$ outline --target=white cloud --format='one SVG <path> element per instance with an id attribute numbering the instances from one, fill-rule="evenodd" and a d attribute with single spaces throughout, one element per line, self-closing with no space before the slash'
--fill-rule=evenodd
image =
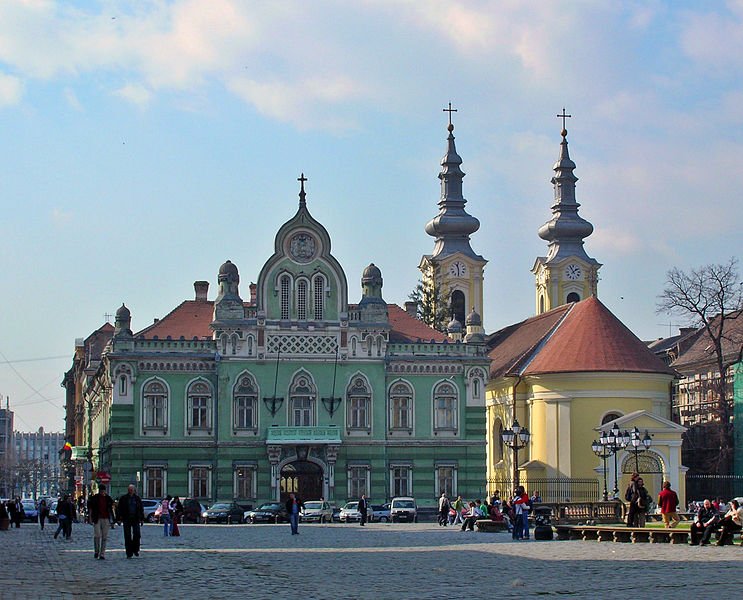
<path id="1" fill-rule="evenodd" d="M 14 105 L 19 103 L 23 94 L 23 82 L 17 77 L 0 73 L 0 107 Z"/>
<path id="2" fill-rule="evenodd" d="M 69 106 L 78 111 L 83 111 L 83 107 L 78 98 L 74 90 L 68 87 L 63 90 L 64 97 Z"/>
<path id="3" fill-rule="evenodd" d="M 150 91 L 142 85 L 129 83 L 125 85 L 114 92 L 114 95 L 118 96 L 136 105 L 141 108 L 146 108 L 149 104 L 152 98 L 152 95 Z"/>
<path id="4" fill-rule="evenodd" d="M 55 226 L 60 228 L 64 227 L 71 222 L 72 218 L 72 213 L 69 212 L 57 207 L 56 207 L 51 210 L 50 217 L 52 222 Z"/>

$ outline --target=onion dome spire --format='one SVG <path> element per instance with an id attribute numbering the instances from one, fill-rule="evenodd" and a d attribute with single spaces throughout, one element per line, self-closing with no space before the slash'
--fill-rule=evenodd
<path id="1" fill-rule="evenodd" d="M 554 189 L 555 202 L 551 208 L 554 217 L 537 230 L 539 237 L 549 242 L 549 248 L 547 262 L 572 255 L 593 263 L 586 253 L 583 247 L 583 240 L 593 232 L 593 225 L 578 215 L 578 209 L 580 205 L 576 200 L 575 185 L 578 179 L 573 172 L 576 166 L 569 156 L 565 119 L 570 117 L 563 108 L 563 114 L 557 116 L 563 119 L 562 138 L 558 160 L 553 167 L 555 174 L 551 179 Z"/>
<path id="2" fill-rule="evenodd" d="M 483 259 L 479 255 L 475 254 L 470 245 L 470 235 L 478 230 L 480 225 L 479 221 L 464 210 L 467 200 L 463 197 L 462 186 L 462 181 L 465 174 L 461 169 L 462 159 L 457 153 L 453 134 L 454 126 L 451 120 L 451 114 L 457 110 L 452 108 L 449 102 L 449 109 L 442 109 L 449 114 L 447 150 L 441 161 L 442 169 L 438 176 L 441 182 L 441 197 L 438 203 L 440 213 L 425 225 L 425 232 L 436 238 L 432 258 L 438 258 L 459 252 L 476 259 Z"/>

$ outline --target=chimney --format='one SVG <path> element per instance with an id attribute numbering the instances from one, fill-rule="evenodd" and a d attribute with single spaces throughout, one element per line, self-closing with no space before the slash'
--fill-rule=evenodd
<path id="1" fill-rule="evenodd" d="M 209 281 L 194 281 L 195 297 L 195 301 L 207 301 L 208 290 L 209 286 Z"/>
<path id="2" fill-rule="evenodd" d="M 257 292 L 257 284 L 252 282 L 251 282 L 249 287 L 250 293 L 250 302 L 253 306 L 254 305 L 256 304 Z"/>
<path id="3" fill-rule="evenodd" d="M 678 329 L 681 336 L 685 336 L 696 331 L 697 328 L 693 327 L 682 327 Z"/>
<path id="4" fill-rule="evenodd" d="M 417 317 L 417 303 L 413 301 L 406 301 L 405 304 L 405 310 L 408 315 L 415 317 Z"/>

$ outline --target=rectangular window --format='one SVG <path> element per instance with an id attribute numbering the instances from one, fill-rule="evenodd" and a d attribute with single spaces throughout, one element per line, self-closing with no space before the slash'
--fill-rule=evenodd
<path id="1" fill-rule="evenodd" d="M 191 485 L 191 496 L 195 498 L 208 498 L 209 494 L 211 468 L 207 467 L 193 467 L 190 469 Z"/>
<path id="2" fill-rule="evenodd" d="M 353 429 L 368 429 L 369 425 L 368 414 L 369 399 L 366 397 L 351 397 L 349 411 L 350 409 L 349 427 Z"/>
<path id="3" fill-rule="evenodd" d="M 358 499 L 363 494 L 369 495 L 369 481 L 370 467 L 367 465 L 363 466 L 353 466 L 348 468 L 348 497 L 352 499 Z"/>
<path id="4" fill-rule="evenodd" d="M 455 486 L 456 470 L 454 466 L 438 466 L 436 470 L 436 495 L 437 497 L 444 493 L 450 498 L 454 497 Z"/>
<path id="5" fill-rule="evenodd" d="M 294 427 L 303 426 L 313 426 L 313 410 L 314 404 L 312 398 L 302 397 L 293 398 L 292 407 L 292 423 Z"/>
<path id="6" fill-rule="evenodd" d="M 391 480 L 393 495 L 396 496 L 412 496 L 412 488 L 411 477 L 412 469 L 408 466 L 393 466 L 391 469 Z"/>
<path id="7" fill-rule="evenodd" d="M 256 401 L 255 397 L 247 396 L 237 396 L 235 399 L 235 429 L 251 429 L 255 428 L 255 407 Z"/>
<path id="8" fill-rule="evenodd" d="M 410 409 L 411 403 L 411 399 L 406 397 L 398 397 L 393 398 L 392 413 L 392 429 L 410 429 L 411 427 Z"/>
<path id="9" fill-rule="evenodd" d="M 287 321 L 290 317 L 290 280 L 288 276 L 283 276 L 280 281 L 280 287 L 281 319 Z"/>
<path id="10" fill-rule="evenodd" d="M 437 429 L 455 429 L 455 422 L 454 399 L 450 397 L 437 397 L 435 400 L 435 425 Z"/>
<path id="11" fill-rule="evenodd" d="M 144 426 L 148 428 L 163 428 L 165 425 L 165 397 L 163 396 L 152 395 L 152 396 L 145 396 L 145 421 Z"/>
<path id="12" fill-rule="evenodd" d="M 315 320 L 323 320 L 324 316 L 324 278 L 318 275 L 314 280 L 314 316 Z"/>
<path id="13" fill-rule="evenodd" d="M 236 466 L 234 472 L 234 497 L 238 499 L 250 499 L 255 498 L 255 468 L 251 466 Z"/>
<path id="14" fill-rule="evenodd" d="M 191 408 L 191 427 L 195 429 L 204 429 L 208 428 L 208 399 L 205 397 L 192 397 L 191 400 L 192 405 Z"/>
<path id="15" fill-rule="evenodd" d="M 144 469 L 145 479 L 145 493 L 147 498 L 155 498 L 159 499 L 164 497 L 166 486 L 165 478 L 166 470 L 162 467 L 156 467 L 147 467 Z"/>
<path id="16" fill-rule="evenodd" d="M 307 282 L 301 279 L 297 284 L 297 316 L 298 320 L 307 320 Z"/>

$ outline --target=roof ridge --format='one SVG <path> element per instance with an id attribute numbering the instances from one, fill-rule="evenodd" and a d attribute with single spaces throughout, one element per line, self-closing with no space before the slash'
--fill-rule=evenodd
<path id="1" fill-rule="evenodd" d="M 530 358 L 519 368 L 519 375 L 523 374 L 523 373 L 533 361 L 544 346 L 551 339 L 570 313 L 571 313 L 576 304 L 572 302 L 563 313 L 555 324 L 541 337 L 539 341 L 530 348 L 523 356 L 530 354 Z M 520 359 L 514 364 L 517 364 L 522 360 Z"/>

